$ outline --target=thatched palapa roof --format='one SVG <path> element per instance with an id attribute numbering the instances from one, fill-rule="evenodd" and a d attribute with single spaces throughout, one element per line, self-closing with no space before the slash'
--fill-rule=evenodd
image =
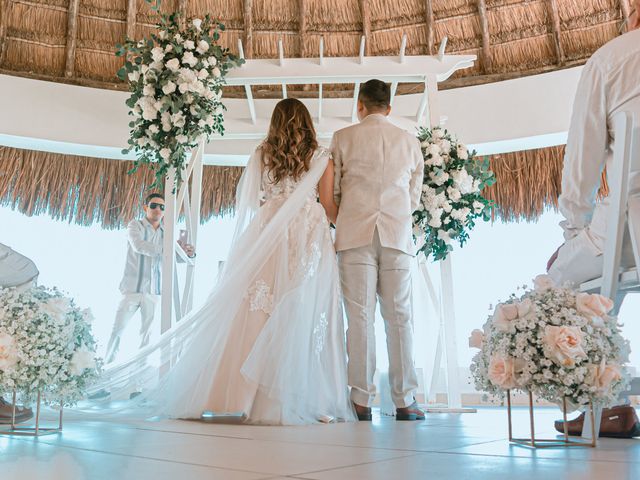
<path id="1" fill-rule="evenodd" d="M 449 87 L 479 83 L 547 71 L 583 63 L 595 50 L 618 34 L 618 23 L 629 14 L 628 0 L 162 0 L 162 11 L 180 11 L 189 18 L 209 13 L 227 26 L 221 42 L 237 53 L 237 38 L 243 39 L 246 58 L 278 58 L 278 39 L 282 39 L 286 57 L 310 57 L 318 55 L 320 37 L 324 38 L 325 56 L 358 56 L 361 35 L 366 36 L 366 55 L 397 55 L 403 33 L 408 37 L 406 54 L 435 54 L 443 37 L 448 36 L 447 53 L 478 54 L 479 61 L 474 68 L 460 71 L 448 83 Z M 154 27 L 154 16 L 145 0 L 0 0 L 0 72 L 120 89 L 126 88 L 114 75 L 124 60 L 114 56 L 115 46 L 127 36 L 139 39 L 149 34 Z"/>
<path id="2" fill-rule="evenodd" d="M 278 40 L 282 38 L 285 57 L 317 57 L 320 39 L 324 38 L 325 56 L 358 56 L 361 36 L 366 36 L 366 55 L 397 55 L 403 34 L 408 36 L 406 55 L 435 54 L 443 37 L 448 36 L 447 53 L 476 54 L 479 60 L 473 68 L 459 71 L 440 88 L 454 88 L 540 73 L 582 64 L 595 50 L 618 34 L 618 23 L 629 15 L 629 0 L 162 0 L 162 11 L 181 11 L 187 18 L 210 14 L 227 25 L 221 43 L 237 53 L 237 40 L 242 38 L 246 58 L 277 58 Z M 141 39 L 153 31 L 155 20 L 148 4 L 143 0 L 0 0 L 0 73 L 117 90 L 127 89 L 114 75 L 124 61 L 114 55 L 115 45 L 128 37 Z M 130 162 L 52 154 L 0 147 L 0 202 L 14 207 L 27 214 L 42 212 L 83 224 L 98 222 L 108 228 L 118 227 L 138 213 L 139 200 L 149 182 L 149 172 L 127 177 Z M 561 146 L 491 157 L 491 164 L 499 179 L 488 195 L 497 201 L 497 214 L 508 220 L 534 219 L 547 207 L 555 207 L 560 188 Z M 232 209 L 235 185 L 241 170 L 237 168 L 205 167 L 202 218 Z M 317 96 L 317 85 L 289 86 L 288 93 L 291 97 Z M 353 85 L 325 86 L 324 97 L 353 95 Z M 254 98 L 276 98 L 281 95 L 280 88 L 253 86 Z M 423 85 L 399 85 L 398 94 L 420 92 Z M 244 96 L 244 89 L 228 87 L 223 96 Z"/>

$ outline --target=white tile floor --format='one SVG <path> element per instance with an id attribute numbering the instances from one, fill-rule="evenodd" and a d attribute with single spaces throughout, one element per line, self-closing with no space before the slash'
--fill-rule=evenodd
<path id="1" fill-rule="evenodd" d="M 597 449 L 584 448 L 532 450 L 509 444 L 506 438 L 506 411 L 502 409 L 483 409 L 475 414 L 429 414 L 425 422 L 395 422 L 392 418 L 375 416 L 373 423 L 323 425 L 304 427 L 264 427 L 179 421 L 140 422 L 134 423 L 92 422 L 75 418 L 67 419 L 63 433 L 37 439 L 0 437 L 0 479 L 112 480 L 139 479 L 227 479 L 232 480 L 285 479 L 352 480 L 473 478 L 479 480 L 516 479 L 520 480 L 593 479 L 615 480 L 640 479 L 640 440 L 622 440 L 602 439 Z M 558 414 L 557 409 L 541 409 L 537 413 L 536 426 L 541 436 L 553 436 L 552 421 Z M 526 410 L 520 409 L 515 414 L 515 434 L 527 435 L 528 417 Z"/>

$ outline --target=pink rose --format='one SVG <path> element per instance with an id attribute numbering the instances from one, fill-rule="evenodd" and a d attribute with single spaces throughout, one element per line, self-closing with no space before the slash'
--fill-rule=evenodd
<path id="1" fill-rule="evenodd" d="M 495 385 L 506 390 L 516 388 L 520 386 L 518 378 L 523 371 L 525 363 L 523 360 L 511 357 L 504 357 L 499 355 L 495 355 L 490 358 L 490 362 L 488 370 L 488 376 L 490 381 Z"/>
<path id="2" fill-rule="evenodd" d="M 537 275 L 534 280 L 534 288 L 536 292 L 542 292 L 551 289 L 555 287 L 555 284 L 549 275 Z"/>
<path id="3" fill-rule="evenodd" d="M 582 333 L 578 327 L 560 326 L 545 326 L 544 341 L 551 359 L 560 365 L 568 367 L 575 365 L 576 360 L 587 357 L 582 347 Z"/>
<path id="4" fill-rule="evenodd" d="M 481 330 L 477 329 L 476 329 L 471 332 L 471 334 L 469 338 L 469 347 L 472 348 L 482 349 L 482 347 L 484 343 L 484 334 Z"/>
<path id="5" fill-rule="evenodd" d="M 576 297 L 576 307 L 579 312 L 589 317 L 597 317 L 602 318 L 613 308 L 614 302 L 608 298 L 598 294 L 579 293 Z"/>
<path id="6" fill-rule="evenodd" d="M 616 365 L 607 365 L 603 359 L 600 365 L 590 365 L 589 368 L 588 374 L 585 380 L 586 384 L 596 387 L 599 392 L 605 392 L 610 388 L 611 384 L 618 381 L 622 378 L 620 366 Z"/>
<path id="7" fill-rule="evenodd" d="M 518 318 L 518 309 L 516 304 L 499 304 L 496 308 L 494 313 L 492 322 L 496 329 L 503 332 L 513 332 L 514 326 L 510 323 L 514 320 Z"/>

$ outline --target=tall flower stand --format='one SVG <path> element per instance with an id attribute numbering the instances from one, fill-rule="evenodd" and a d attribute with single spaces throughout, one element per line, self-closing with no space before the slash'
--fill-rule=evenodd
<path id="1" fill-rule="evenodd" d="M 17 393 L 14 389 L 12 399 L 13 403 L 12 414 L 12 420 L 8 429 L 0 430 L 0 435 L 28 436 L 37 437 L 59 433 L 61 433 L 63 428 L 63 407 L 61 403 L 60 410 L 57 428 L 53 427 L 44 428 L 40 427 L 41 399 L 41 395 L 38 391 L 36 406 L 35 425 L 24 427 L 15 425 Z"/>
<path id="2" fill-rule="evenodd" d="M 595 436 L 589 441 L 581 440 L 571 440 L 568 434 L 567 425 L 567 403 L 566 398 L 563 398 L 563 406 L 562 410 L 564 423 L 564 438 L 558 439 L 541 439 L 535 437 L 534 417 L 533 394 L 528 391 L 529 401 L 530 438 L 513 438 L 512 417 L 511 390 L 507 390 L 508 421 L 509 441 L 514 444 L 532 448 L 574 447 L 589 447 L 594 448 L 598 445 Z M 589 416 L 593 432 L 594 431 L 595 419 L 592 402 L 590 402 L 590 414 Z"/>

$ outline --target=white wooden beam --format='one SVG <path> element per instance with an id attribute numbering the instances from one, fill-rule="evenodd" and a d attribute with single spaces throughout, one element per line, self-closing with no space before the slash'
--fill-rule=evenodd
<path id="1" fill-rule="evenodd" d="M 320 38 L 319 47 L 319 61 L 318 63 L 321 67 L 324 63 L 324 37 L 322 37 Z"/>
<path id="2" fill-rule="evenodd" d="M 399 63 L 404 63 L 405 59 L 405 53 L 407 42 L 407 35 L 403 34 L 400 47 L 399 59 Z"/>
<path id="3" fill-rule="evenodd" d="M 366 44 L 366 37 L 363 35 L 361 38 L 359 53 L 359 63 L 362 64 L 364 63 L 365 52 Z"/>
<path id="4" fill-rule="evenodd" d="M 319 94 L 318 103 L 318 123 L 320 123 L 322 119 L 323 92 L 323 84 L 319 82 L 318 87 Z M 319 64 L 322 65 L 324 56 L 324 38 L 321 36 L 319 44 Z"/>

